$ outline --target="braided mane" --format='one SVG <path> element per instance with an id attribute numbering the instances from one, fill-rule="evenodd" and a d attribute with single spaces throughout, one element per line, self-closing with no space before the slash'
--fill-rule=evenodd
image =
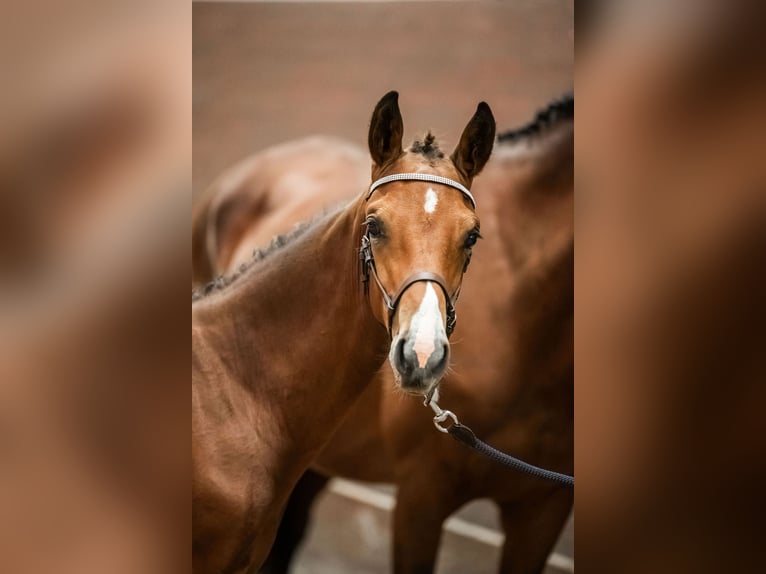
<path id="1" fill-rule="evenodd" d="M 568 93 L 559 98 L 552 101 L 543 109 L 538 111 L 534 119 L 530 122 L 520 127 L 505 132 L 498 135 L 497 140 L 501 143 L 512 143 L 528 139 L 546 132 L 562 123 L 573 120 L 574 116 L 574 99 L 572 93 Z"/>

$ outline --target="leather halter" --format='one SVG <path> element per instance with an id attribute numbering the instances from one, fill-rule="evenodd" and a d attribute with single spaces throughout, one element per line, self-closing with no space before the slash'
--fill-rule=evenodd
<path id="1" fill-rule="evenodd" d="M 378 277 L 369 232 L 362 235 L 360 251 L 360 259 L 362 270 L 362 277 L 365 288 L 365 293 L 369 293 L 369 278 L 371 274 L 388 309 L 388 323 L 387 327 L 390 338 L 392 335 L 393 319 L 403 294 L 414 284 L 420 282 L 432 282 L 437 284 L 443 292 L 446 304 L 446 333 L 448 337 L 452 334 L 456 325 L 456 316 L 455 305 L 460 293 L 460 287 L 451 296 L 446 286 L 446 280 L 439 274 L 426 271 L 421 271 L 414 273 L 405 279 L 393 296 L 389 294 Z M 377 188 L 392 181 L 425 181 L 443 184 L 455 188 L 468 198 L 475 209 L 476 204 L 474 198 L 466 187 L 456 181 L 440 176 L 418 173 L 402 173 L 387 176 L 372 183 L 364 201 L 368 201 Z M 470 259 L 470 252 L 462 272 L 465 273 Z"/>

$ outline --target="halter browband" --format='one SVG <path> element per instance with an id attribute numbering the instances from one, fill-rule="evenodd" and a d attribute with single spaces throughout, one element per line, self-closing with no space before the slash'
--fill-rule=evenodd
<path id="1" fill-rule="evenodd" d="M 456 324 L 456 314 L 454 306 L 460 292 L 460 288 L 452 295 L 448 292 L 444 278 L 436 273 L 423 271 L 414 273 L 405 280 L 395 294 L 391 296 L 381 283 L 377 273 L 369 234 L 365 233 L 362 237 L 362 242 L 360 254 L 365 292 L 369 290 L 369 276 L 372 275 L 386 305 L 388 310 L 388 326 L 389 336 L 392 336 L 393 319 L 402 296 L 409 287 L 418 282 L 434 282 L 441 288 L 445 297 L 447 315 L 446 322 L 446 333 L 448 337 L 452 334 Z M 375 181 L 371 185 L 365 198 L 366 202 L 378 187 L 394 181 L 421 181 L 437 183 L 451 187 L 461 192 L 471 203 L 475 210 L 476 202 L 468 189 L 458 182 L 442 176 L 420 173 L 399 173 L 386 176 Z M 470 258 L 470 253 L 463 272 L 467 269 Z"/>
<path id="2" fill-rule="evenodd" d="M 420 181 L 437 183 L 451 187 L 460 191 L 471 203 L 474 209 L 476 208 L 476 203 L 474 198 L 468 189 L 460 183 L 451 179 L 441 176 L 422 173 L 399 173 L 386 176 L 379 179 L 372 183 L 366 196 L 365 201 L 369 200 L 374 191 L 379 187 L 388 183 L 396 181 Z"/>

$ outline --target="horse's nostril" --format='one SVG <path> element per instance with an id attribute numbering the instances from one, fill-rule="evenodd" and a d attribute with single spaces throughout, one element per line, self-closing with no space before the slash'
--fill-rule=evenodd
<path id="1" fill-rule="evenodd" d="M 446 368 L 449 360 L 449 345 L 445 343 L 442 347 L 439 353 L 434 353 L 434 359 L 433 364 L 430 360 L 428 366 L 431 370 L 432 373 L 439 373 L 443 372 Z"/>
<path id="2" fill-rule="evenodd" d="M 407 370 L 407 364 L 404 351 L 405 343 L 404 338 L 400 338 L 396 343 L 395 354 L 395 360 L 398 367 L 401 372 Z"/>

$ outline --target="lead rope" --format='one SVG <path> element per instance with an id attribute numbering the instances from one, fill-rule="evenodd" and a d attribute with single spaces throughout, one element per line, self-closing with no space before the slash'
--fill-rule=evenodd
<path id="1" fill-rule="evenodd" d="M 537 477 L 542 478 L 573 488 L 574 484 L 574 477 L 564 474 L 537 467 L 496 449 L 490 445 L 477 438 L 470 428 L 460 423 L 457 417 L 452 411 L 441 409 L 438 404 L 438 392 L 435 387 L 425 398 L 424 405 L 429 406 L 435 414 L 432 421 L 438 431 L 449 434 L 456 440 L 472 448 L 499 463 L 514 469 Z M 447 419 L 451 419 L 452 424 L 447 427 L 441 426 Z"/>

